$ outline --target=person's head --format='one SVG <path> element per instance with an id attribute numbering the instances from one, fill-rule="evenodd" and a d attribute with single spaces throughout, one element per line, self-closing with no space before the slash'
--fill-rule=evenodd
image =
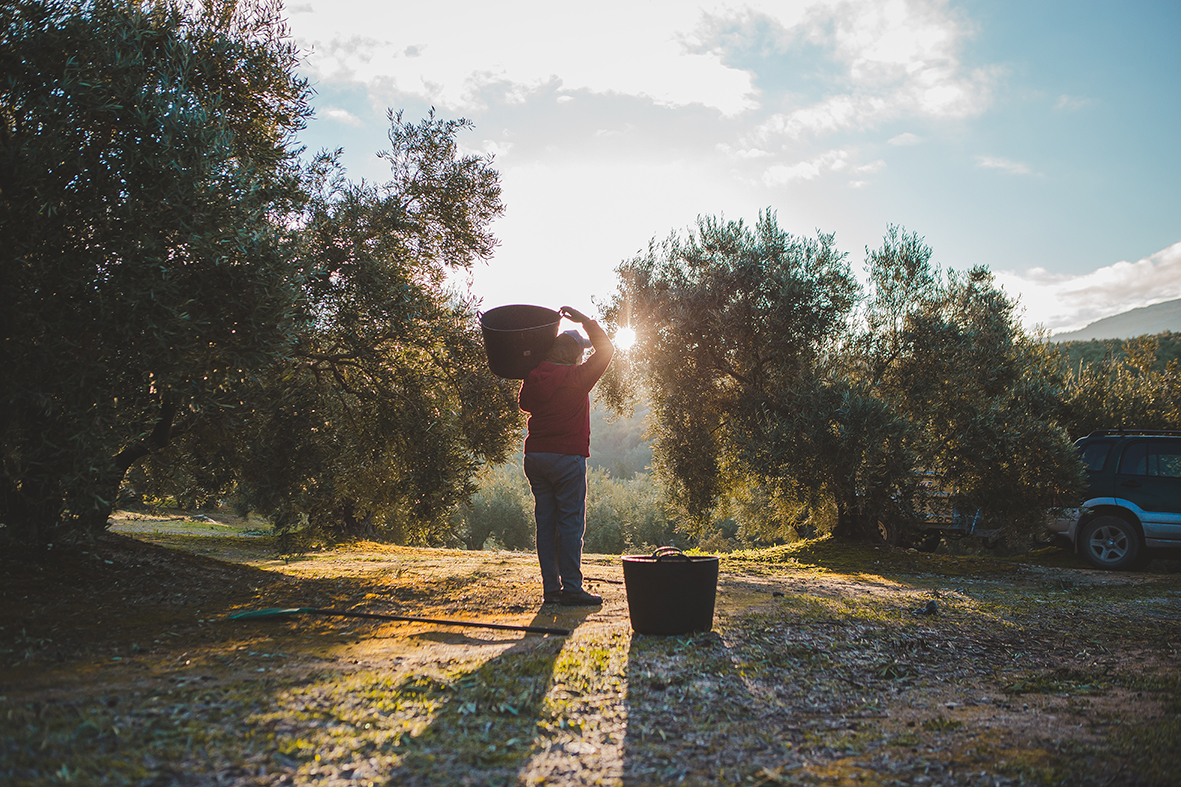
<path id="1" fill-rule="evenodd" d="M 547 355 L 546 360 L 555 363 L 571 365 L 581 363 L 584 349 L 590 344 L 577 330 L 569 330 L 558 335 Z"/>

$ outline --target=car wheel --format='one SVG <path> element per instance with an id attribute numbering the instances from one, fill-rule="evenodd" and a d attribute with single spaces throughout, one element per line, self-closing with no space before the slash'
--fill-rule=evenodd
<path id="1" fill-rule="evenodd" d="M 898 533 L 897 529 L 892 522 L 879 518 L 874 522 L 872 534 L 875 541 L 880 544 L 890 546 L 896 546 L 898 542 Z"/>
<path id="2" fill-rule="evenodd" d="M 1143 549 L 1137 529 L 1129 522 L 1117 516 L 1106 515 L 1095 518 L 1083 528 L 1080 540 L 1080 550 L 1084 558 L 1097 568 L 1112 570 L 1121 570 L 1132 569 L 1136 567 Z"/>

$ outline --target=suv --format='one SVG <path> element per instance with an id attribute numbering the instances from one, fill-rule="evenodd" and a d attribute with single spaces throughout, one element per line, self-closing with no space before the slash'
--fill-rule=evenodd
<path id="1" fill-rule="evenodd" d="M 1104 569 L 1133 569 L 1148 563 L 1155 549 L 1181 548 L 1181 431 L 1121 430 L 1098 430 L 1075 442 L 1089 477 L 1088 497 L 1079 509 L 1066 509 L 1048 525 L 1049 533 L 1066 539 L 1094 566 Z"/>

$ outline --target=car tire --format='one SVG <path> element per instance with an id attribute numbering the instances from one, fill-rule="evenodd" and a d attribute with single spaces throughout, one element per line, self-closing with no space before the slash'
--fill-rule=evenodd
<path id="1" fill-rule="evenodd" d="M 899 538 L 898 530 L 894 523 L 885 519 L 879 518 L 873 521 L 872 529 L 872 537 L 875 543 L 886 546 L 897 546 Z"/>
<path id="2" fill-rule="evenodd" d="M 1126 520 L 1116 516 L 1104 515 L 1095 518 L 1083 527 L 1079 541 L 1079 550 L 1084 558 L 1095 567 L 1108 570 L 1131 570 L 1138 567 L 1144 550 L 1139 533 L 1136 527 Z"/>

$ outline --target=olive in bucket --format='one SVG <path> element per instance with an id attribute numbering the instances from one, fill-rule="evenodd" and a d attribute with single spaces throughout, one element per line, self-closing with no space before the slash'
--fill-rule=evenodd
<path id="1" fill-rule="evenodd" d="M 711 631 L 715 603 L 719 561 L 716 555 L 691 556 L 674 547 L 660 547 L 650 555 L 624 556 L 622 560 L 625 586 L 632 628 L 639 634 L 672 635 Z"/>

